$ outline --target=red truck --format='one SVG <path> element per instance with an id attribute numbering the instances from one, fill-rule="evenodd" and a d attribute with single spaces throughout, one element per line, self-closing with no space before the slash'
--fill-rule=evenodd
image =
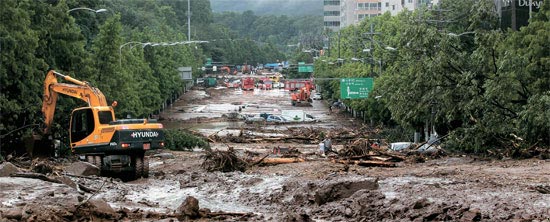
<path id="1" fill-rule="evenodd" d="M 273 83 L 271 79 L 266 77 L 263 77 L 262 79 L 261 77 L 258 83 L 258 89 L 265 90 L 271 90 L 273 87 Z"/>
<path id="2" fill-rule="evenodd" d="M 243 90 L 254 90 L 254 85 L 255 83 L 254 78 L 250 77 L 246 77 L 242 79 L 242 83 L 241 88 Z"/>

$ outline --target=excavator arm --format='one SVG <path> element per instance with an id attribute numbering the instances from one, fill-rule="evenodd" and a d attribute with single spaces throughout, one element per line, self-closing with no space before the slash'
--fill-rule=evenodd
<path id="1" fill-rule="evenodd" d="M 53 120 L 58 96 L 59 93 L 85 101 L 90 107 L 101 106 L 108 106 L 104 94 L 99 89 L 92 86 L 87 82 L 77 80 L 67 75 L 64 75 L 53 70 L 50 70 L 47 74 L 44 83 L 44 89 L 42 111 L 45 118 L 45 127 L 43 131 L 44 134 L 49 134 Z M 73 84 L 63 83 L 58 83 L 57 78 L 60 77 L 65 80 L 70 82 Z"/>

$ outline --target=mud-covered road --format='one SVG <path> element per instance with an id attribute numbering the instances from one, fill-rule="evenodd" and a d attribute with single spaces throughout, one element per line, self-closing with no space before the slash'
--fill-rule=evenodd
<path id="1" fill-rule="evenodd" d="M 206 217 L 198 217 L 200 221 L 220 220 L 227 221 L 243 220 L 252 221 L 550 221 L 550 175 L 550 161 L 537 159 L 517 160 L 493 160 L 452 154 L 443 157 L 421 161 L 402 161 L 392 168 L 337 164 L 324 157 L 310 154 L 305 162 L 271 165 L 257 165 L 249 167 L 245 172 L 206 172 L 201 166 L 204 151 L 178 152 L 163 150 L 163 155 L 151 156 L 151 177 L 125 183 L 117 179 L 98 177 L 79 177 L 63 175 L 62 171 L 54 170 L 57 177 L 69 179 L 78 185 L 76 189 L 68 185 L 31 178 L 0 177 L 0 220 L 27 221 L 121 220 L 152 221 L 185 219 L 177 208 L 190 196 L 197 199 L 203 216 L 208 212 L 215 212 Z M 288 127 L 314 128 L 329 131 L 348 129 L 353 130 L 361 126 L 361 122 L 338 112 L 329 113 L 324 100 L 314 101 L 311 107 L 291 107 L 288 91 L 280 90 L 244 92 L 239 90 L 221 88 L 194 89 L 183 96 L 162 115 L 164 125 L 169 128 L 184 128 L 198 132 L 206 136 L 236 134 L 241 131 L 251 134 L 263 134 L 268 128 L 284 135 Z M 316 118 L 318 122 L 283 125 L 248 125 L 240 121 L 224 121 L 224 114 L 238 111 L 240 105 L 242 114 L 255 115 L 266 112 L 275 114 L 288 109 L 302 109 Z M 244 155 L 245 151 L 267 154 L 275 147 L 290 147 L 298 149 L 302 153 L 315 153 L 318 145 L 312 144 L 264 141 L 253 143 L 211 143 L 212 149 L 224 150 L 231 146 L 238 154 Z M 93 189 L 87 192 L 82 191 L 81 186 Z M 58 162 L 60 169 L 69 162 Z M 334 143 L 337 150 L 344 144 Z"/>

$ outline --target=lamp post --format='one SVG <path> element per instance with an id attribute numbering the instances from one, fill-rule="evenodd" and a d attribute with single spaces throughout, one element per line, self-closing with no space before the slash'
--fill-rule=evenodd
<path id="1" fill-rule="evenodd" d="M 80 10 L 86 10 L 91 11 L 95 13 L 100 13 L 109 11 L 106 9 L 102 9 L 104 8 L 96 10 L 88 8 L 82 7 L 77 7 L 79 8 L 74 8 L 67 11 L 67 13 L 69 13 L 73 11 Z"/>
<path id="2" fill-rule="evenodd" d="M 188 22 L 187 20 L 188 30 L 188 41 L 191 41 L 191 36 L 190 38 L 191 30 L 191 15 L 190 6 L 191 8 L 190 1 L 192 0 L 187 0 L 188 5 L 187 10 L 188 8 L 187 12 Z"/>
<path id="3" fill-rule="evenodd" d="M 131 44 L 137 45 L 141 45 L 143 49 L 144 48 L 147 46 L 153 46 L 151 47 L 158 46 L 169 46 L 182 45 L 196 43 L 208 43 L 208 41 L 192 41 L 172 42 L 169 43 L 165 42 L 158 43 L 148 42 L 144 42 L 130 41 L 119 46 L 119 63 L 121 67 L 122 65 L 122 49 L 124 46 L 131 45 L 130 47 L 133 48 L 133 45 Z"/>
<path id="4" fill-rule="evenodd" d="M 468 34 L 474 34 L 477 32 L 471 31 L 467 31 L 469 32 L 465 32 L 458 34 L 454 33 L 450 32 L 452 33 L 447 33 L 447 35 L 453 37 L 457 37 Z"/>

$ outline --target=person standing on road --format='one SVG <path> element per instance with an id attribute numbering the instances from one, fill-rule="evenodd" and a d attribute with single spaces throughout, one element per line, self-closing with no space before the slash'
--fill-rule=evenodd
<path id="1" fill-rule="evenodd" d="M 330 136 L 326 136 L 328 137 L 324 139 L 323 142 L 325 153 L 326 155 L 329 152 L 335 152 L 332 149 L 332 142 Z"/>
<path id="2" fill-rule="evenodd" d="M 324 157 L 326 152 L 324 145 L 324 141 L 322 141 L 319 145 L 319 151 L 320 155 Z"/>

